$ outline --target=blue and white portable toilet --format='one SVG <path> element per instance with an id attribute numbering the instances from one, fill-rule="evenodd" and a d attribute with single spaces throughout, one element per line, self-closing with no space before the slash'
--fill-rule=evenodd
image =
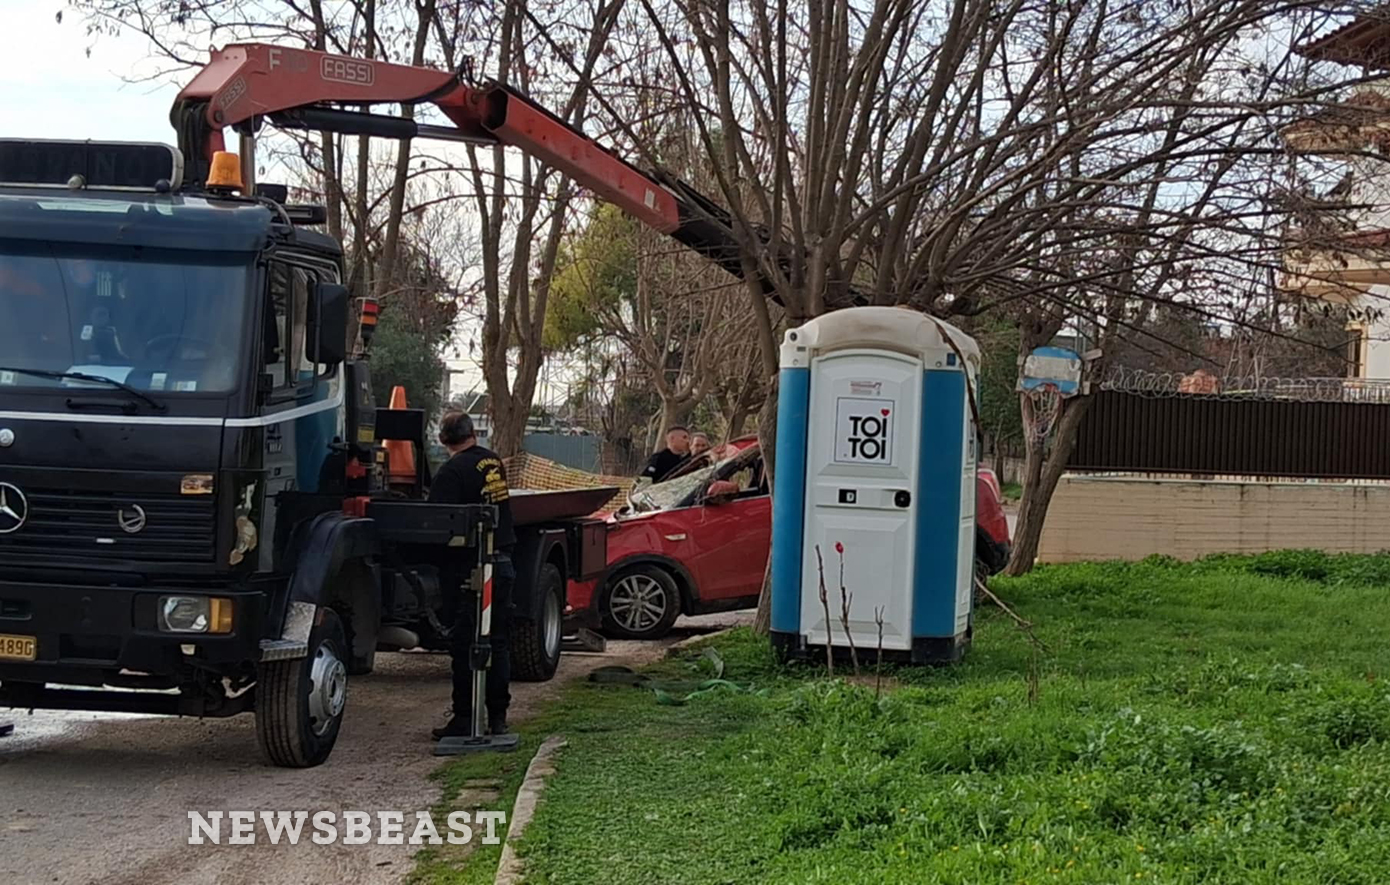
<path id="1" fill-rule="evenodd" d="M 912 310 L 894 307 L 859 307 L 832 312 L 787 331 L 781 348 L 773 506 L 771 624 L 773 641 L 783 658 L 824 654 L 824 644 L 848 648 L 841 617 L 840 568 L 843 555 L 844 586 L 852 595 L 849 625 L 862 660 L 871 660 L 879 642 L 875 611 L 882 610 L 884 657 L 921 663 L 958 660 L 968 643 L 972 625 L 977 451 L 967 385 L 973 388 L 980 363 L 977 343 L 955 327 Z M 829 625 L 820 596 L 817 545 L 823 562 L 830 613 Z"/>

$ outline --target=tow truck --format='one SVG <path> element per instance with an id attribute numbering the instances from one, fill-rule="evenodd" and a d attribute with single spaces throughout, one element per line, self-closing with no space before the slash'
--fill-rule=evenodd
<path id="1" fill-rule="evenodd" d="M 429 137 L 518 147 L 565 171 L 579 185 L 738 273 L 736 244 L 719 207 L 671 176 L 633 167 L 504 84 L 472 84 L 465 73 L 389 64 L 267 44 L 238 44 L 219 49 L 179 94 L 171 113 L 178 145 L 0 139 L 0 451 L 0 706 L 221 717 L 254 712 L 261 754 L 274 766 L 313 767 L 329 758 L 345 718 L 349 676 L 371 672 L 378 649 L 446 647 L 457 594 L 441 582 L 441 568 L 454 556 L 470 563 L 468 585 L 481 587 L 491 549 L 494 508 L 428 504 L 427 419 L 420 410 L 376 407 L 367 357 L 379 307 L 369 299 L 349 299 L 341 244 L 315 229 L 327 220 L 323 207 L 288 204 L 284 190 L 255 184 L 255 136 L 263 124 L 393 138 Z M 606 524 L 587 517 L 617 490 L 516 495 L 512 506 L 518 533 L 514 672 L 518 678 L 549 679 L 559 658 L 565 586 L 600 574 L 606 563 Z M 454 125 L 443 128 L 369 112 L 371 105 L 433 102 Z M 226 151 L 226 128 L 239 135 L 238 153 Z"/>

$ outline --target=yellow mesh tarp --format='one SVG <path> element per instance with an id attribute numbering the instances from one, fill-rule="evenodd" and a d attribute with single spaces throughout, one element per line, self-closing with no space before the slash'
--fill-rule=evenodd
<path id="1" fill-rule="evenodd" d="M 626 501 L 626 493 L 635 481 L 634 477 L 624 477 L 595 474 L 562 465 L 528 452 L 523 452 L 505 461 L 509 485 L 514 488 L 536 490 L 565 490 L 611 486 L 617 487 L 619 491 L 598 511 L 606 515 L 615 511 Z"/>

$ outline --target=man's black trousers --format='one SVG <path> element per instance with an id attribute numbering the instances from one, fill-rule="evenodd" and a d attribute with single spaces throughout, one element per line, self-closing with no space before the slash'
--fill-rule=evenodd
<path id="1" fill-rule="evenodd" d="M 492 575 L 493 588 L 490 626 L 491 664 L 487 674 L 485 703 L 489 719 L 504 718 L 510 702 L 509 688 L 511 665 L 510 656 L 515 570 L 509 555 L 498 552 L 493 564 Z M 471 590 L 464 594 L 458 606 L 451 651 L 453 682 L 452 712 L 454 717 L 467 721 L 472 717 L 472 671 L 469 667 L 469 649 L 475 635 L 474 619 L 476 602 Z"/>

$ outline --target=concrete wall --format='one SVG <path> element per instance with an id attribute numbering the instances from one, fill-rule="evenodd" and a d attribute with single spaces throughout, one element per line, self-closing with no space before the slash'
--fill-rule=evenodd
<path id="1" fill-rule="evenodd" d="M 1252 553 L 1289 548 L 1314 548 L 1328 551 L 1374 553 L 1390 549 L 1390 484 L 1315 482 L 1274 482 L 1162 479 L 1069 475 L 1062 478 L 1050 507 L 1040 543 L 1039 560 L 1045 562 L 1115 559 L 1137 560 L 1155 553 L 1188 560 L 1218 552 Z"/>

